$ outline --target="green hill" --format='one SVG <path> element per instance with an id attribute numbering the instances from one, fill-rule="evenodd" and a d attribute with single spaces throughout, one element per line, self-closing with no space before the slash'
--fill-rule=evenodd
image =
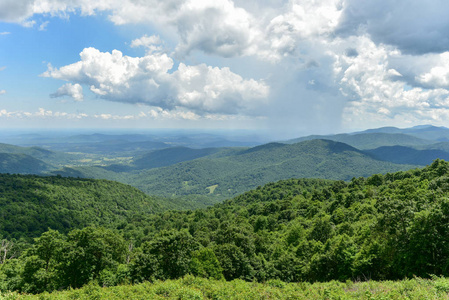
<path id="1" fill-rule="evenodd" d="M 0 153 L 17 154 L 23 154 L 32 157 L 36 159 L 41 160 L 46 163 L 53 166 L 59 166 L 64 165 L 77 160 L 81 158 L 77 155 L 61 152 L 57 152 L 38 147 L 24 147 L 13 145 L 8 144 L 0 143 Z"/>
<path id="2" fill-rule="evenodd" d="M 40 174 L 51 169 L 54 169 L 54 167 L 40 160 L 28 155 L 24 154 L 0 153 L 0 173 L 27 174 Z"/>
<path id="3" fill-rule="evenodd" d="M 283 179 L 307 177 L 348 180 L 355 176 L 368 176 L 374 173 L 385 173 L 389 171 L 404 170 L 411 168 L 411 165 L 398 165 L 376 160 L 364 153 L 346 144 L 330 141 L 314 140 L 291 145 L 275 144 L 269 144 L 242 151 L 234 155 L 212 159 L 203 158 L 177 164 L 168 167 L 142 171 L 135 176 L 130 176 L 127 182 L 150 194 L 165 196 L 197 194 L 215 196 L 221 199 L 227 198 L 267 183 Z M 214 187 L 213 192 L 210 187 Z"/>
<path id="4" fill-rule="evenodd" d="M 327 140 L 313 140 L 290 145 L 277 143 L 271 143 L 247 149 L 234 150 L 223 155 L 221 151 L 212 155 L 163 167 L 138 171 L 114 172 L 107 167 L 101 167 L 67 168 L 56 173 L 60 175 L 110 179 L 117 180 L 133 185 L 148 194 L 169 197 L 201 197 L 194 199 L 209 204 L 226 199 L 264 184 L 282 179 L 308 177 L 348 180 L 355 176 L 369 176 L 370 174 L 409 169 L 412 165 L 400 165 L 377 160 L 369 155 L 346 144 Z"/>
<path id="5" fill-rule="evenodd" d="M 430 164 L 436 159 L 441 159 L 449 161 L 449 152 L 441 150 L 435 149 L 424 149 L 420 150 L 409 147 L 399 146 L 392 146 L 388 147 L 382 147 L 370 150 L 364 151 L 371 154 L 378 159 L 395 163 L 401 164 L 405 164 L 426 165 Z"/>
<path id="6" fill-rule="evenodd" d="M 103 180 L 81 179 L 58 177 L 42 177 L 31 175 L 16 175 L 0 174 L 0 231 L 0 235 L 6 238 L 37 237 L 49 228 L 65 232 L 77 228 L 82 228 L 89 225 L 98 225 L 109 226 L 123 222 L 135 214 L 146 214 L 161 211 L 164 207 L 163 202 L 148 196 L 133 187 L 116 182 Z"/>

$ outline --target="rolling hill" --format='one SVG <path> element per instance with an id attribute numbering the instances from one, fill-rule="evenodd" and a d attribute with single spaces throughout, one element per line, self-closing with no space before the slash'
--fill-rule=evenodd
<path id="1" fill-rule="evenodd" d="M 0 153 L 0 173 L 23 174 L 40 174 L 55 168 L 52 166 L 44 162 L 29 155 L 23 154 L 4 153 Z"/>
<path id="2" fill-rule="evenodd" d="M 430 147 L 426 147 L 427 149 L 423 149 L 421 150 L 410 147 L 398 146 L 391 146 L 387 147 L 380 147 L 375 149 L 369 150 L 364 151 L 371 154 L 377 159 L 391 162 L 401 164 L 429 165 L 437 158 L 449 161 L 449 152 L 443 150 L 435 149 L 429 149 Z"/>
<path id="3" fill-rule="evenodd" d="M 354 177 L 367 176 L 371 174 L 410 169 L 413 165 L 400 165 L 378 160 L 367 154 L 355 148 L 343 143 L 326 140 L 312 140 L 294 144 L 271 143 L 247 149 L 242 149 L 226 156 L 214 155 L 174 164 L 166 167 L 122 172 L 113 172 L 102 167 L 95 167 L 67 168 L 56 173 L 65 176 L 72 176 L 113 179 L 133 185 L 148 194 L 169 197 L 199 196 L 218 201 L 231 197 L 266 183 L 283 179 L 307 177 L 348 180 Z"/>
<path id="4" fill-rule="evenodd" d="M 82 228 L 89 225 L 116 226 L 136 214 L 147 214 L 162 211 L 165 207 L 164 202 L 146 195 L 135 188 L 121 183 L 103 180 L 65 178 L 61 177 L 43 177 L 32 175 L 18 175 L 0 174 L 0 220 L 0 235 L 4 238 L 36 237 L 51 228 L 64 233 L 75 228 Z"/>

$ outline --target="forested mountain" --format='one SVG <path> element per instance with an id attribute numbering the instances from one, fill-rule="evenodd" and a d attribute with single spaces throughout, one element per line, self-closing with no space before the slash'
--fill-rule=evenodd
<path id="1" fill-rule="evenodd" d="M 39 174 L 56 168 L 40 160 L 28 155 L 24 154 L 0 153 L 0 173 L 10 173 L 33 174 Z"/>
<path id="2" fill-rule="evenodd" d="M 290 144 L 308 140 L 321 139 L 325 139 L 345 143 L 361 150 L 378 148 L 384 146 L 409 146 L 426 145 L 436 143 L 433 141 L 401 133 L 368 132 L 370 133 L 342 134 L 321 136 L 317 135 L 308 136 L 290 140 L 285 142 Z"/>
<path id="3" fill-rule="evenodd" d="M 116 182 L 101 180 L 67 178 L 59 177 L 42 177 L 31 175 L 18 175 L 0 174 L 0 233 L 0 237 L 9 238 L 29 238 L 38 236 L 50 228 L 64 232 L 77 228 L 83 228 L 89 225 L 98 225 L 109 226 L 123 222 L 133 214 L 147 214 L 161 211 L 167 208 L 171 208 L 169 203 L 148 196 L 133 187 Z"/>
<path id="4" fill-rule="evenodd" d="M 41 160 L 47 164 L 53 166 L 53 169 L 64 164 L 68 164 L 73 161 L 80 158 L 79 156 L 62 152 L 57 152 L 34 146 L 32 147 L 22 147 L 8 144 L 4 144 L 0 143 L 0 153 L 15 154 L 21 154 L 29 156 L 35 159 Z M 24 173 L 22 172 L 11 172 L 14 173 Z"/>
<path id="5" fill-rule="evenodd" d="M 402 129 L 394 127 L 386 127 L 374 129 L 369 129 L 362 132 L 363 133 L 390 133 L 405 134 L 413 136 L 419 138 L 427 140 L 438 141 L 442 142 L 449 141 L 449 128 L 443 127 L 438 127 L 430 125 L 421 125 L 408 128 L 404 128 Z"/>
<path id="6" fill-rule="evenodd" d="M 73 176 L 97 178 L 104 178 L 121 181 L 132 185 L 151 195 L 167 196 L 171 197 L 176 196 L 198 195 L 217 201 L 234 196 L 263 184 L 281 179 L 309 177 L 348 180 L 355 176 L 367 176 L 371 174 L 410 169 L 413 165 L 400 165 L 378 160 L 346 144 L 327 140 L 313 140 L 290 145 L 277 143 L 272 143 L 232 152 L 225 155 L 209 156 L 175 164 L 171 166 L 140 171 L 122 172 L 113 172 L 107 167 L 95 167 L 67 168 L 56 173 L 65 176 Z"/>
<path id="7" fill-rule="evenodd" d="M 291 179 L 268 184 L 212 207 L 191 211 L 168 211 L 164 213 L 132 216 L 115 230 L 90 227 L 74 230 L 65 235 L 52 231 L 46 232 L 17 258 L 7 259 L 0 268 L 0 289 L 34 292 L 84 286 L 93 279 L 101 285 L 114 285 L 125 282 L 138 282 L 179 278 L 190 273 L 200 277 L 265 281 L 272 279 L 287 281 L 305 281 L 401 279 L 414 276 L 427 277 L 431 274 L 449 276 L 447 264 L 449 257 L 449 201 L 449 163 L 437 159 L 427 168 L 355 178 L 348 182 L 319 179 Z"/>
<path id="8" fill-rule="evenodd" d="M 445 151 L 436 149 L 423 149 L 421 150 L 410 147 L 398 146 L 392 146 L 388 147 L 380 147 L 375 149 L 369 150 L 364 151 L 371 154 L 376 158 L 382 160 L 400 164 L 407 164 L 426 165 L 431 164 L 433 160 L 437 158 L 449 161 L 449 151 Z"/>

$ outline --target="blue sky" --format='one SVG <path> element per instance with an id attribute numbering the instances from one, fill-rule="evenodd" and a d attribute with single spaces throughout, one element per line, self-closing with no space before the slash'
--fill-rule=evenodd
<path id="1" fill-rule="evenodd" d="M 449 5 L 442 0 L 423 1 L 401 0 L 381 4 L 377 1 L 335 0 L 298 0 L 230 1 L 173 0 L 163 1 L 100 0 L 94 2 L 86 0 L 0 0 L 0 127 L 5 128 L 143 128 L 260 129 L 282 137 L 293 137 L 305 134 L 344 132 L 382 126 L 408 127 L 420 124 L 449 125 L 449 19 Z"/>

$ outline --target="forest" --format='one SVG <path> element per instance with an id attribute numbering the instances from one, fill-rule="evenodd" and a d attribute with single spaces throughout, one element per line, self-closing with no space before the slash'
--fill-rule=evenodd
<path id="1" fill-rule="evenodd" d="M 3 230 L 0 273 L 0 290 L 33 293 L 49 292 L 87 286 L 93 282 L 103 287 L 171 280 L 187 280 L 189 274 L 199 278 L 217 280 L 287 284 L 289 282 L 351 282 L 377 280 L 395 280 L 449 276 L 449 163 L 442 160 L 436 160 L 425 168 L 354 178 L 349 181 L 317 179 L 291 179 L 270 183 L 219 204 L 204 209 L 180 211 L 168 210 L 158 212 L 125 214 L 112 210 L 105 215 L 122 215 L 122 219 L 110 217 L 102 223 L 95 218 L 78 227 L 61 230 L 53 224 L 48 224 L 48 230 L 37 236 L 23 228 L 16 228 L 22 235 L 8 235 Z M 48 206 L 57 211 L 67 204 L 67 200 L 58 203 L 43 202 L 42 207 Z M 24 202 L 33 201 L 34 193 L 23 193 Z M 14 177 L 23 178 L 17 175 L 6 175 L 14 186 Z M 45 180 L 63 180 L 59 177 L 50 177 Z M 141 205 L 126 208 L 141 210 Z M 5 211 L 11 212 L 18 207 L 12 206 Z M 94 184 L 98 181 L 77 179 Z M 5 221 L 15 216 L 5 214 Z M 41 177 L 35 177 L 37 183 Z"/>

